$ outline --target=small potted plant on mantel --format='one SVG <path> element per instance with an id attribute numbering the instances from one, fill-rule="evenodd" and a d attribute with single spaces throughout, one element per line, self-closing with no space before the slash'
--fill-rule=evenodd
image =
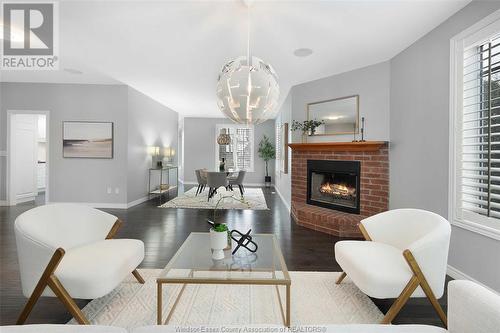
<path id="1" fill-rule="evenodd" d="M 271 176 L 269 176 L 268 171 L 268 164 L 269 160 L 274 159 L 276 154 L 275 149 L 271 142 L 270 142 L 268 137 L 264 135 L 262 140 L 260 142 L 258 151 L 260 159 L 261 157 L 265 162 L 265 169 L 266 173 L 265 178 L 265 186 L 270 188 L 271 184 Z"/>
<path id="2" fill-rule="evenodd" d="M 291 127 L 292 131 L 298 131 L 298 130 L 302 131 L 302 138 L 303 142 L 306 135 L 310 136 L 314 135 L 317 128 L 325 123 L 324 119 L 320 121 L 320 120 L 313 119 L 311 120 L 306 120 L 302 122 L 296 121 L 298 120 L 293 120 L 292 125 Z"/>
<path id="3" fill-rule="evenodd" d="M 213 214 L 213 219 L 212 221 L 208 219 L 207 222 L 211 225 L 210 232 L 210 244 L 212 251 L 212 259 L 217 260 L 224 259 L 224 249 L 231 249 L 231 239 L 229 231 L 227 224 L 218 222 L 216 220 L 216 214 L 220 204 L 222 202 L 226 199 L 230 199 L 235 200 L 247 205 L 248 209 L 250 207 L 249 203 L 242 198 L 237 198 L 232 195 L 227 196 L 221 196 L 214 207 Z"/>

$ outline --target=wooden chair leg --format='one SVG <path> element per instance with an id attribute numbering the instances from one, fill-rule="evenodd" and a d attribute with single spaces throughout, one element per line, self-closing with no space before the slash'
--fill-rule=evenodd
<path id="1" fill-rule="evenodd" d="M 63 257 L 65 252 L 62 248 L 58 248 L 54 253 L 41 276 L 31 295 L 17 320 L 16 324 L 20 325 L 24 324 L 32 310 L 37 301 L 47 286 L 50 277 L 56 269 Z"/>
<path id="2" fill-rule="evenodd" d="M 76 320 L 80 324 L 85 325 L 89 325 L 90 323 L 80 309 L 60 282 L 55 275 L 51 275 L 48 282 L 49 287 L 51 288 L 56 295 L 61 301 Z"/>
<path id="3" fill-rule="evenodd" d="M 136 269 L 132 271 L 133 276 L 136 278 L 139 283 L 144 284 L 145 282 L 145 281 L 138 271 L 136 270 L 138 269 Z"/>
<path id="4" fill-rule="evenodd" d="M 108 233 L 108 234 L 106 237 L 106 239 L 110 239 L 114 238 L 114 237 L 118 231 L 121 227 L 123 223 L 120 219 L 117 219 L 112 227 Z"/>
<path id="5" fill-rule="evenodd" d="M 243 186 L 242 185 L 238 185 L 239 187 L 240 192 L 241 196 L 243 196 L 244 190 L 243 191 Z"/>
<path id="6" fill-rule="evenodd" d="M 366 241 L 372 241 L 371 237 L 369 236 L 368 232 L 365 227 L 364 227 L 362 223 L 359 223 L 358 226 L 359 229 Z"/>
<path id="7" fill-rule="evenodd" d="M 447 317 L 446 315 L 434 294 L 426 279 L 417 262 L 410 250 L 404 250 L 403 254 L 406 260 L 413 272 L 417 276 L 420 285 L 430 302 L 433 307 L 437 313 L 446 328 L 447 326 Z"/>
<path id="8" fill-rule="evenodd" d="M 337 285 L 341 283 L 347 275 L 345 272 L 342 272 L 341 274 L 335 283 L 337 284 Z"/>
<path id="9" fill-rule="evenodd" d="M 410 280 L 396 300 L 392 305 L 382 320 L 381 324 L 390 324 L 392 321 L 400 311 L 401 309 L 406 303 L 415 290 L 419 285 L 418 277 L 414 275 Z"/>

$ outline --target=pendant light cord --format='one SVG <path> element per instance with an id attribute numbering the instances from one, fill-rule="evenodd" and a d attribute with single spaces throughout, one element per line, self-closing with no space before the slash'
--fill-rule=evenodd
<path id="1" fill-rule="evenodd" d="M 251 66 L 252 62 L 250 54 L 250 5 L 247 5 L 247 62 L 248 66 Z"/>

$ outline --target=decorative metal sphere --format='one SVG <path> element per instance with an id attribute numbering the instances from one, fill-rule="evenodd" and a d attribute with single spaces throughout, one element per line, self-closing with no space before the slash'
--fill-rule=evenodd
<path id="1" fill-rule="evenodd" d="M 217 96 L 219 109 L 229 118 L 237 123 L 246 124 L 258 124 L 275 117 L 279 98 L 279 91 L 278 78 L 272 67 L 257 57 L 251 57 L 252 61 L 249 67 L 246 57 L 240 57 L 229 62 L 223 67 L 222 71 L 219 75 L 217 87 Z"/>

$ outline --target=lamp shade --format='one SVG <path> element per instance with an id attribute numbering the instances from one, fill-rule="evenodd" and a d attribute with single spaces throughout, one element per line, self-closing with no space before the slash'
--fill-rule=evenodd
<path id="1" fill-rule="evenodd" d="M 173 149 L 174 148 L 168 147 L 164 147 L 163 150 L 164 157 L 170 158 L 168 157 L 173 157 L 175 153 Z"/>
<path id="2" fill-rule="evenodd" d="M 160 147 L 154 146 L 148 146 L 147 150 L 148 154 L 148 155 L 155 156 L 159 156 L 160 154 Z"/>
<path id="3" fill-rule="evenodd" d="M 218 107 L 224 115 L 237 123 L 244 124 L 258 124 L 275 117 L 279 96 L 279 91 L 278 78 L 273 68 L 262 60 L 256 57 L 251 57 L 251 62 L 249 65 L 246 57 L 240 57 L 227 63 L 223 68 L 219 75 L 217 87 L 217 95 Z"/>

